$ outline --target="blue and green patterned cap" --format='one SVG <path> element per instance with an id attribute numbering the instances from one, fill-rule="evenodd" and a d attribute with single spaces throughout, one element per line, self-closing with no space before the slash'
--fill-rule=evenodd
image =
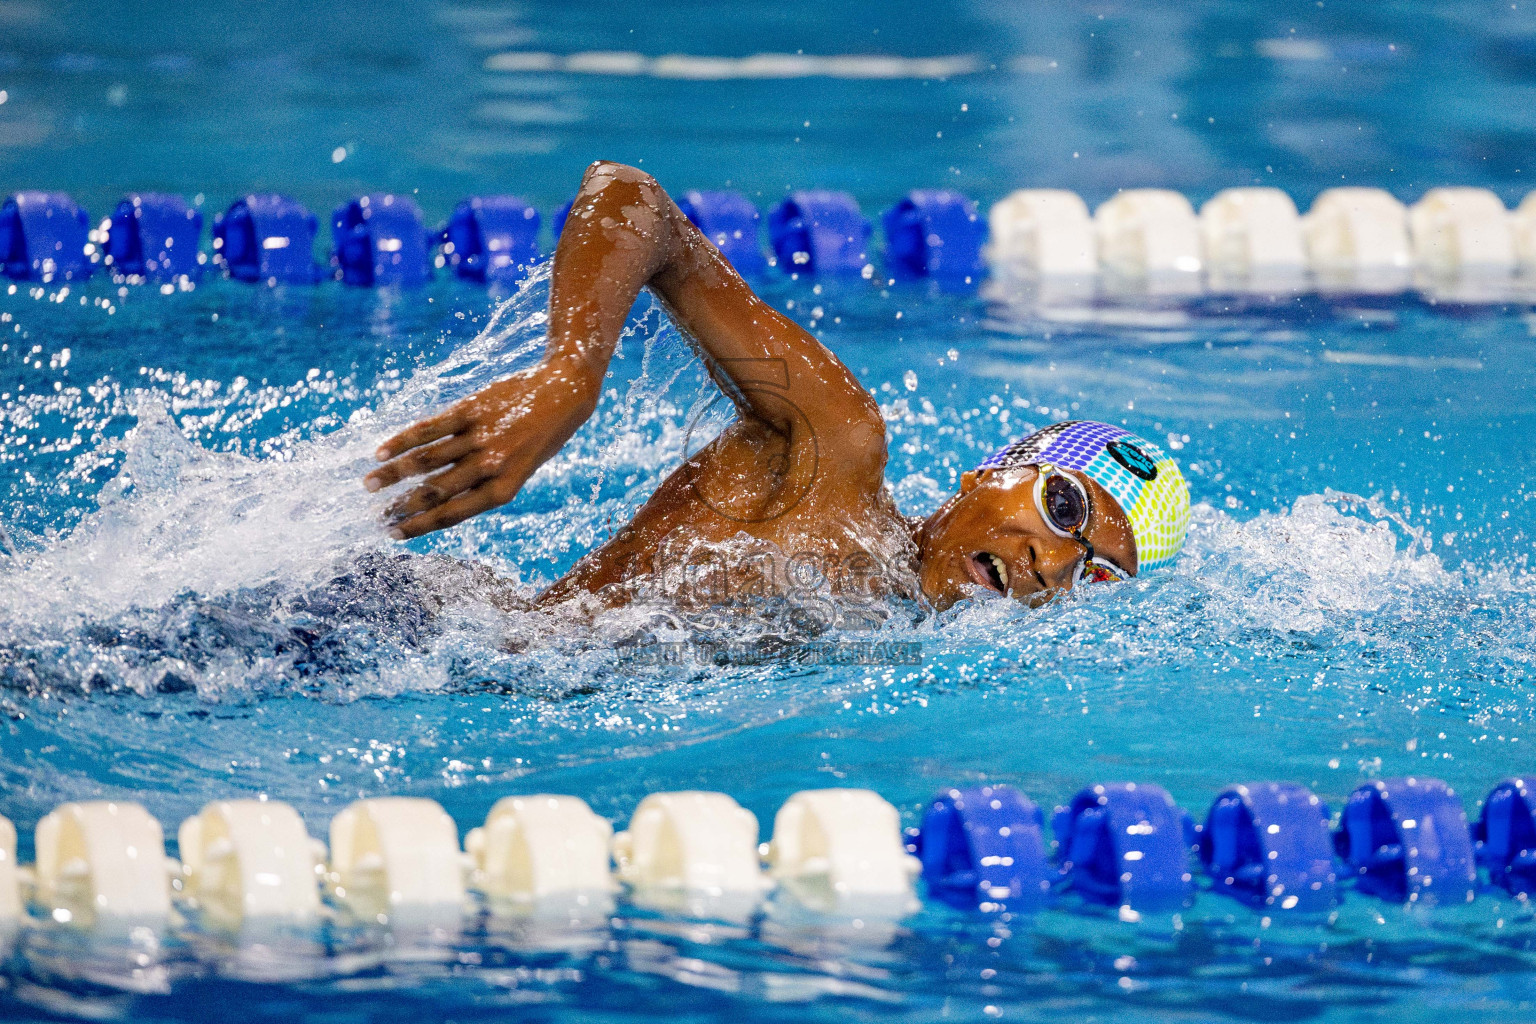
<path id="1" fill-rule="evenodd" d="M 1176 462 L 1158 445 L 1123 428 L 1095 421 L 1065 421 L 1045 428 L 1009 444 L 981 463 L 978 469 L 1007 469 L 1045 463 L 1086 474 L 1115 499 L 1130 520 L 1137 551 L 1138 571 L 1170 564 L 1183 548 L 1190 518 L 1189 488 Z"/>

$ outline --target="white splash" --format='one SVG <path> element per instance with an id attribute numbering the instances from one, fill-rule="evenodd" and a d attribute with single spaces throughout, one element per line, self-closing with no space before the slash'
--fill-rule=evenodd
<path id="1" fill-rule="evenodd" d="M 25 551 L 0 569 L 0 619 L 15 627 L 102 619 L 134 607 L 154 607 L 187 590 L 207 597 L 277 581 L 299 586 L 366 550 L 387 547 L 379 516 L 388 498 L 369 495 L 359 482 L 379 441 L 421 415 L 506 372 L 542 346 L 547 270 L 502 304 L 484 331 L 441 363 L 421 369 L 373 411 L 360 410 L 339 430 L 296 443 L 271 458 L 213 452 L 184 438 L 158 392 L 142 389 L 128 396 L 137 423 L 120 444 L 125 456 L 119 473 L 102 489 L 98 508 L 68 534 L 38 551 Z"/>

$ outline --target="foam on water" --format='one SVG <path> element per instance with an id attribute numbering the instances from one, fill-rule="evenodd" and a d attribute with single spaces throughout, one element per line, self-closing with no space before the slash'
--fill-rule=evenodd
<path id="1" fill-rule="evenodd" d="M 136 606 L 155 606 L 186 590 L 207 596 L 278 581 L 300 586 L 340 561 L 381 546 L 377 501 L 356 485 L 378 441 L 433 406 L 460 396 L 525 359 L 537 347 L 544 314 L 536 293 L 543 277 L 522 293 L 528 298 L 508 301 L 483 333 L 441 363 L 415 373 L 404 386 L 390 394 L 387 377 L 377 409 L 358 409 L 340 429 L 319 433 L 328 423 L 310 423 L 310 433 L 260 456 L 203 448 L 182 435 L 201 426 L 171 418 L 179 396 L 144 387 L 112 400 L 125 404 L 136 423 L 119 444 L 105 439 L 100 448 L 78 455 L 75 472 L 96 467 L 104 453 L 121 452 L 117 473 L 98 491 L 98 508 L 67 535 L 28 553 L 9 571 L 0 613 L 21 624 L 58 620 L 69 607 L 88 617 L 108 615 Z M 237 406 L 242 388 L 226 389 L 226 406 Z"/>

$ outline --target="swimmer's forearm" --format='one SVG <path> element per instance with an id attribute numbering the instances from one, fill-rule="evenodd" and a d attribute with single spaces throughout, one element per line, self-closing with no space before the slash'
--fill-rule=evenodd
<path id="1" fill-rule="evenodd" d="M 665 210 L 666 196 L 649 176 L 625 166 L 599 162 L 588 168 L 557 245 L 554 261 L 544 370 L 570 383 L 595 410 L 601 386 L 628 314 L 643 287 L 668 262 L 676 242 L 676 232 Z"/>
<path id="2" fill-rule="evenodd" d="M 803 407 L 824 410 L 833 423 L 846 423 L 851 416 L 868 416 L 873 401 L 836 357 L 798 325 L 762 302 L 649 175 L 628 166 L 600 162 L 589 167 L 559 242 L 555 259 L 545 371 L 586 388 L 593 407 L 628 313 L 642 287 L 649 286 L 667 308 L 673 320 L 697 347 L 711 374 L 742 411 L 785 433 L 806 422 Z"/>

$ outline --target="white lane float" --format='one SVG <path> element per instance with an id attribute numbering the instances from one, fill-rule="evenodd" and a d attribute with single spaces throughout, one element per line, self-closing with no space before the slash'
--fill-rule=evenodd
<path id="1" fill-rule="evenodd" d="M 582 799 L 572 796 L 541 794 L 503 798 L 493 806 L 483 826 L 468 832 L 464 847 L 474 863 L 474 885 L 492 901 L 534 902 L 554 897 L 611 891 L 616 887 L 611 874 L 609 850 L 613 830 L 609 822 L 594 813 Z"/>
<path id="2" fill-rule="evenodd" d="M 628 830 L 615 835 L 613 846 L 619 877 L 639 893 L 669 891 L 712 897 L 759 897 L 770 885 L 762 871 L 758 845 L 759 827 L 756 817 L 726 794 L 698 790 L 651 794 L 641 801 L 633 814 Z"/>
<path id="3" fill-rule="evenodd" d="M 177 831 L 187 895 L 192 903 L 222 926 L 237 927 L 249 920 L 303 924 L 315 922 L 320 915 L 319 878 L 325 855 L 324 845 L 310 837 L 301 818 L 291 806 L 277 801 L 243 799 L 210 802 L 196 815 L 185 820 Z"/>
<path id="4" fill-rule="evenodd" d="M 921 870 L 921 863 L 906 852 L 896 808 L 873 791 L 862 789 L 827 789 L 796 792 L 777 812 L 768 855 L 771 876 L 802 904 L 824 912 L 859 911 L 905 914 L 918 906 L 912 883 Z"/>
<path id="5" fill-rule="evenodd" d="M 1398 199 L 1382 189 L 1362 187 L 1336 187 L 1320 193 L 1301 222 L 1308 261 L 1320 288 L 1326 291 L 1353 291 L 1369 293 L 1391 293 L 1409 286 L 1413 252 L 1409 235 L 1407 209 Z"/>
<path id="6" fill-rule="evenodd" d="M 1408 231 L 1407 210 L 1399 200 L 1383 189 L 1360 187 L 1338 187 L 1324 191 L 1314 201 L 1302 224 L 1308 258 L 1314 270 L 1352 271 L 1358 269 L 1409 268 L 1413 256 Z"/>
<path id="7" fill-rule="evenodd" d="M 1307 263 L 1300 218 L 1291 197 L 1277 188 L 1246 187 L 1222 190 L 1203 205 L 1199 216 L 1205 262 L 1213 279 L 1245 282 L 1251 285 L 1299 288 L 1303 284 Z"/>
<path id="8" fill-rule="evenodd" d="M 1409 210 L 1409 220 L 1416 262 L 1420 269 L 1435 274 L 1450 276 L 1465 272 L 1488 274 L 1509 274 L 1516 266 L 1515 231 L 1510 213 L 1496 194 L 1487 189 L 1464 187 L 1433 188 Z"/>
<path id="9" fill-rule="evenodd" d="M 330 880 L 337 898 L 349 905 L 360 918 L 385 921 L 396 915 L 437 917 L 462 908 L 466 898 L 466 861 L 460 849 L 455 822 L 436 801 L 424 798 L 382 797 L 356 801 L 334 817 L 330 825 Z"/>
<path id="10" fill-rule="evenodd" d="M 1202 269 L 1202 248 L 1199 222 L 1189 200 L 1180 193 L 1163 189 L 1134 189 L 1121 192 L 1099 206 L 1094 215 L 1100 261 L 1103 267 L 1113 273 L 1130 278 L 1166 277 L 1170 275 L 1194 275 Z"/>
<path id="11" fill-rule="evenodd" d="M 17 836 L 13 823 L 7 818 L 0 816 L 0 923 L 12 921 L 21 917 L 23 910 L 20 887 L 20 876 L 16 858 Z"/>
<path id="12" fill-rule="evenodd" d="M 1058 189 L 1022 189 L 1014 192 L 991 207 L 988 217 L 990 240 L 988 255 L 993 263 L 1015 265 L 1039 276 L 1092 276 L 1098 269 L 1097 245 L 1093 221 L 1085 202 L 1074 192 Z"/>
<path id="13" fill-rule="evenodd" d="M 166 856 L 162 826 L 142 805 L 133 802 L 89 801 L 63 804 L 44 817 L 35 828 L 36 898 L 56 922 L 86 927 L 108 920 L 149 924 L 163 922 L 170 910 L 171 877 L 180 867 Z"/>
<path id="14" fill-rule="evenodd" d="M 1527 194 L 1511 216 L 1511 226 L 1513 234 L 1517 263 L 1521 271 L 1526 274 L 1536 274 L 1536 191 Z"/>

